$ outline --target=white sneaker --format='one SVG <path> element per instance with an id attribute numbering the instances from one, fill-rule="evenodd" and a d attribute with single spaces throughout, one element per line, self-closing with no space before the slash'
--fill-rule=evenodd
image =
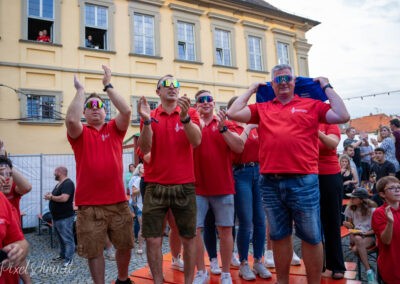
<path id="1" fill-rule="evenodd" d="M 180 256 L 179 254 L 177 258 L 172 257 L 172 261 L 171 266 L 172 269 L 178 270 L 182 272 L 184 271 L 184 263 L 182 259 L 181 260 Z"/>
<path id="2" fill-rule="evenodd" d="M 254 280 L 256 279 L 256 275 L 254 273 L 250 268 L 247 262 L 245 262 L 239 266 L 239 276 L 243 278 L 243 279 L 248 281 L 250 280 Z"/>
<path id="3" fill-rule="evenodd" d="M 241 263 L 240 262 L 236 254 L 234 253 L 232 253 L 231 264 L 231 265 L 235 267 L 239 267 Z"/>
<path id="4" fill-rule="evenodd" d="M 221 282 L 219 283 L 224 284 L 232 284 L 232 280 L 231 275 L 230 273 L 222 273 L 221 278 Z"/>
<path id="5" fill-rule="evenodd" d="M 198 270 L 194 278 L 193 284 L 204 284 L 208 283 L 209 277 L 208 271 L 206 270 L 204 271 L 200 270 L 199 272 Z"/>
<path id="6" fill-rule="evenodd" d="M 212 274 L 217 275 L 221 274 L 222 271 L 220 267 L 219 268 L 218 259 L 216 258 L 212 258 L 210 262 L 210 270 Z"/>
<path id="7" fill-rule="evenodd" d="M 261 263 L 254 263 L 253 266 L 253 271 L 255 275 L 259 275 L 260 278 L 265 278 L 263 279 L 269 278 L 273 277 L 272 276 L 271 272 Z"/>
<path id="8" fill-rule="evenodd" d="M 264 258 L 264 263 L 265 267 L 270 268 L 274 268 L 275 266 L 273 254 L 273 251 L 272 250 L 268 250 L 267 249 L 266 254 Z"/>
<path id="9" fill-rule="evenodd" d="M 293 253 L 293 257 L 292 255 L 291 265 L 296 266 L 302 265 L 301 264 L 301 260 L 297 255 L 294 250 Z"/>

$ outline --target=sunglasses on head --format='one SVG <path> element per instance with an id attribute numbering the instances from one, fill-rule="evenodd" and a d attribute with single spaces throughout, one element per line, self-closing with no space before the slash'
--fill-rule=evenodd
<path id="1" fill-rule="evenodd" d="M 208 103 L 213 102 L 213 97 L 211 96 L 201 96 L 197 98 L 197 103 L 206 103 L 206 102 Z"/>
<path id="2" fill-rule="evenodd" d="M 167 79 L 162 81 L 160 86 L 166 87 L 169 88 L 172 84 L 174 88 L 179 88 L 180 86 L 180 85 L 179 81 L 175 80 Z"/>
<path id="3" fill-rule="evenodd" d="M 275 83 L 280 84 L 285 82 L 287 83 L 292 81 L 293 77 L 294 76 L 288 75 L 279 75 L 281 76 L 276 76 L 274 79 L 274 81 Z"/>
<path id="4" fill-rule="evenodd" d="M 92 109 L 95 107 L 98 109 L 100 109 L 104 107 L 104 103 L 102 101 L 98 100 L 90 100 L 92 101 L 88 101 L 85 105 L 85 108 Z"/>

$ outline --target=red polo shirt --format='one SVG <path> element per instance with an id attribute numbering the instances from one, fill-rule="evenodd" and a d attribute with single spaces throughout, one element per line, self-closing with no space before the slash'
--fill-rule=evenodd
<path id="1" fill-rule="evenodd" d="M 382 278 L 385 283 L 400 283 L 400 270 L 399 268 L 400 260 L 400 208 L 396 210 L 392 208 L 391 209 L 394 218 L 393 227 L 392 237 L 391 242 L 389 245 L 382 243 L 380 237 L 385 228 L 387 224 L 387 219 L 385 209 L 388 205 L 386 202 L 374 211 L 372 218 L 371 224 L 374 231 L 377 237 L 377 242 L 379 250 L 378 260 L 377 261 L 379 272 Z"/>
<path id="2" fill-rule="evenodd" d="M 237 153 L 233 153 L 232 151 L 233 160 L 233 164 L 236 165 L 259 161 L 259 144 L 258 133 L 257 128 L 253 128 L 248 135 L 244 148 L 243 152 L 239 154 Z M 245 128 L 238 124 L 235 124 L 235 132 L 236 132 L 240 135 L 241 135 Z"/>
<path id="3" fill-rule="evenodd" d="M 196 194 L 199 195 L 210 196 L 231 194 L 235 193 L 232 169 L 232 162 L 231 151 L 224 139 L 223 134 L 219 133 L 218 122 L 215 116 L 209 124 L 204 126 L 202 130 L 202 141 L 200 145 L 194 149 L 195 170 L 196 182 Z M 226 121 L 225 125 L 232 131 L 235 131 L 232 122 Z"/>
<path id="4" fill-rule="evenodd" d="M 19 217 L 20 215 L 20 201 L 22 196 L 18 193 L 15 191 L 16 187 L 16 185 L 13 181 L 12 186 L 10 191 L 7 195 L 6 193 L 6 197 L 10 203 L 16 210 L 18 214 Z"/>
<path id="5" fill-rule="evenodd" d="M 330 174 L 336 174 L 340 172 L 340 168 L 338 159 L 336 149 L 330 149 L 323 144 L 319 138 L 318 144 L 319 148 L 319 160 L 318 164 L 319 170 L 319 174 L 325 175 Z M 339 141 L 341 137 L 340 134 L 340 130 L 338 126 L 334 124 L 327 124 L 321 123 L 319 126 L 319 130 L 325 134 L 328 135 L 332 134 L 338 137 Z"/>
<path id="6" fill-rule="evenodd" d="M 0 193 L 0 249 L 10 244 L 24 239 L 20 226 L 19 222 L 15 219 L 16 211 L 12 206 L 7 200 L 3 193 Z M 11 273 L 7 270 L 3 270 L 0 274 L 0 283 L 6 283 L 4 284 L 13 283 L 18 283 L 19 274 L 15 273 Z"/>
<path id="7" fill-rule="evenodd" d="M 318 129 L 320 121 L 326 123 L 326 113 L 330 109 L 330 105 L 317 100 L 305 98 L 301 98 L 295 95 L 293 99 L 288 103 L 284 105 L 276 99 L 268 102 L 254 104 L 249 106 L 251 113 L 251 117 L 249 123 L 259 124 L 258 130 L 260 143 L 260 173 L 283 173 L 306 174 L 318 174 Z"/>
<path id="8" fill-rule="evenodd" d="M 126 131 L 120 131 L 117 127 L 114 119 L 104 124 L 99 131 L 89 125 L 84 125 L 82 133 L 78 138 L 72 139 L 68 134 L 68 139 L 71 145 L 75 155 L 77 182 L 76 186 L 75 203 L 77 206 L 86 205 L 100 205 L 113 204 L 126 201 L 123 179 L 122 148 L 123 139 L 125 135 Z"/>
<path id="9" fill-rule="evenodd" d="M 165 111 L 161 105 L 150 113 L 153 120 L 151 124 L 153 134 L 152 138 L 151 159 L 149 164 L 145 164 L 145 178 L 146 182 L 162 184 L 166 185 L 191 183 L 195 182 L 193 158 L 193 148 L 188 139 L 185 132 L 179 116 L 180 110 L 178 105 L 170 115 Z M 194 108 L 190 108 L 188 113 L 193 123 L 200 125 L 198 114 Z M 143 126 L 143 122 L 141 122 L 141 130 Z"/>

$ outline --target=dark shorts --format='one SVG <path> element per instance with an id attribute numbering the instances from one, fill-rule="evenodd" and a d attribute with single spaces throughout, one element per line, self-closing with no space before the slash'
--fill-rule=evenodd
<path id="1" fill-rule="evenodd" d="M 147 183 L 146 186 L 146 195 L 145 193 L 142 215 L 142 234 L 144 238 L 159 237 L 163 236 L 163 223 L 168 210 L 171 209 L 172 212 L 181 237 L 192 238 L 196 235 L 196 204 L 195 187 L 193 183 L 174 185 L 163 185 L 152 183 Z"/>
<path id="2" fill-rule="evenodd" d="M 106 242 L 106 235 L 108 235 L 112 243 L 116 249 L 129 249 L 133 248 L 134 244 L 132 229 L 131 229 L 133 225 L 131 213 L 127 201 L 110 205 L 88 206 L 79 206 L 77 213 L 77 234 L 78 244 L 77 251 L 79 256 L 86 258 L 94 258 L 103 254 L 103 250 Z"/>

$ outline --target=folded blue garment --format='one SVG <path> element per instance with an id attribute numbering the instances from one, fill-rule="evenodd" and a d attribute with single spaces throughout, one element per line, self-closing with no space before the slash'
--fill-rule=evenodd
<path id="1" fill-rule="evenodd" d="M 296 77 L 295 87 L 294 92 L 301 97 L 308 98 L 316 99 L 318 100 L 325 101 L 328 99 L 325 93 L 320 86 L 320 83 L 317 81 L 313 82 L 313 78 L 303 77 Z M 275 95 L 270 82 L 266 82 L 266 86 L 259 86 L 256 95 L 256 101 L 259 103 L 269 101 L 275 98 Z"/>

